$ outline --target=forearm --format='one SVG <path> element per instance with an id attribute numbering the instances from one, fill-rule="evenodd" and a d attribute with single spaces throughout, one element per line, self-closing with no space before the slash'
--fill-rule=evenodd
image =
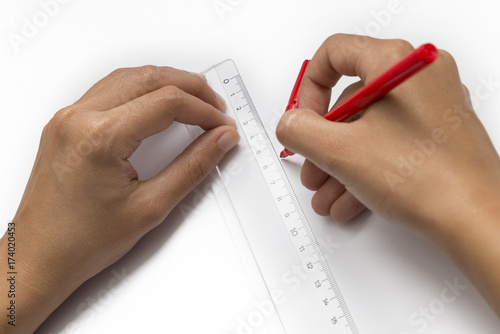
<path id="1" fill-rule="evenodd" d="M 58 275 L 57 270 L 47 264 L 43 254 L 37 252 L 33 253 L 32 242 L 23 238 L 15 223 L 15 233 L 7 231 L 0 241 L 0 271 L 2 279 L 0 285 L 0 333 L 33 333 L 47 318 L 76 288 L 74 284 L 65 283 L 63 275 Z"/>
<path id="2" fill-rule="evenodd" d="M 457 220 L 455 229 L 450 227 L 447 236 L 443 236 L 440 246 L 472 282 L 497 314 L 500 317 L 500 195 L 500 191 L 482 193 L 470 206 L 456 211 L 461 213 L 462 219 Z"/>

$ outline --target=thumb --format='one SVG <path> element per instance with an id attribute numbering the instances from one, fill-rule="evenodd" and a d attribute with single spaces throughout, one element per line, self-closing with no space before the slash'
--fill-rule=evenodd
<path id="1" fill-rule="evenodd" d="M 211 129 L 201 135 L 156 176 L 142 183 L 136 190 L 133 195 L 135 197 L 133 201 L 145 215 L 149 223 L 155 226 L 162 222 L 170 212 L 178 204 L 197 186 L 212 172 L 228 151 L 229 151 L 239 142 L 240 137 L 235 128 L 228 126 L 219 126 L 219 127 Z"/>
<path id="2" fill-rule="evenodd" d="M 332 176 L 337 177 L 338 172 L 349 167 L 351 158 L 350 159 L 349 151 L 351 133 L 350 128 L 354 124 L 346 123 L 339 123 L 328 121 L 314 111 L 309 109 L 294 109 L 286 112 L 281 119 L 277 127 L 276 133 L 279 141 L 288 149 L 303 156 L 312 162 L 318 167 Z"/>

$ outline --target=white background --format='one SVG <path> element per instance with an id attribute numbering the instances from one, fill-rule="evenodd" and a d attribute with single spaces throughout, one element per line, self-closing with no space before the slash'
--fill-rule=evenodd
<path id="1" fill-rule="evenodd" d="M 494 0 L 465 1 L 401 0 L 397 13 L 382 17 L 376 14 L 389 7 L 388 0 L 331 1 L 253 0 L 220 0 L 232 9 L 221 14 L 214 8 L 215 0 L 118 1 L 74 0 L 61 4 L 45 24 L 16 48 L 9 40 L 12 34 L 21 35 L 26 19 L 32 22 L 43 9 L 37 0 L 0 2 L 0 118 L 0 141 L 2 185 L 0 189 L 0 221 L 3 226 L 14 216 L 32 167 L 42 128 L 56 111 L 74 102 L 94 83 L 116 68 L 149 64 L 166 65 L 199 72 L 229 57 L 235 60 L 265 124 L 272 128 L 284 106 L 302 60 L 311 57 L 326 37 L 337 32 L 362 33 L 381 38 L 404 38 L 416 46 L 430 41 L 455 55 L 464 82 L 476 97 L 485 92 L 481 78 L 500 80 L 500 66 L 498 62 L 500 26 Z M 84 285 L 40 328 L 39 333 L 235 333 L 239 320 L 253 311 L 251 285 L 225 226 L 220 220 L 204 221 L 195 213 L 185 220 L 177 209 L 161 227 L 141 241 L 125 258 Z M 324 249 L 361 333 L 499 333 L 500 323 L 472 286 L 440 252 L 428 244 L 368 213 L 364 214 L 351 224 L 342 226 L 314 215 L 308 206 L 312 194 L 296 183 L 295 189 L 318 236 L 336 246 Z M 409 318 L 439 299 L 445 283 L 456 279 L 468 288 L 443 310 L 417 325 Z M 498 149 L 500 145 L 499 123 L 500 91 L 478 101 L 476 109 Z M 300 161 L 297 157 L 287 165 L 288 177 L 297 181 Z M 165 145 L 170 155 L 182 149 L 183 142 L 175 149 Z M 200 207 L 210 211 L 210 206 L 201 202 Z M 120 277 L 121 283 L 115 285 L 114 277 Z M 255 328 L 255 334 L 265 328 Z"/>

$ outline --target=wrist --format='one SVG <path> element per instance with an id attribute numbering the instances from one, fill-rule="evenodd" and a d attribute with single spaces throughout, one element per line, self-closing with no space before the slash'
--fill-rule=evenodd
<path id="1" fill-rule="evenodd" d="M 450 255 L 458 252 L 460 248 L 468 245 L 476 239 L 483 239 L 489 234 L 493 233 L 500 228 L 500 180 L 497 182 L 493 182 L 489 184 L 483 183 L 480 185 L 474 182 L 460 187 L 463 193 L 457 192 L 448 192 L 454 194 L 447 200 L 443 200 L 447 205 L 441 208 L 441 213 L 433 224 L 437 227 L 435 232 L 437 245 Z M 467 189 L 467 192 L 463 192 L 463 189 Z"/>
<path id="2" fill-rule="evenodd" d="M 0 309 L 6 310 L 7 306 L 15 305 L 15 310 L 9 312 L 13 313 L 14 326 L 6 321 L 0 321 L 0 333 L 23 333 L 34 332 L 48 317 L 82 282 L 72 279 L 64 274 L 65 270 L 58 270 L 56 262 L 52 258 L 50 248 L 43 249 L 43 245 L 48 246 L 48 240 L 37 233 L 28 232 L 28 221 L 21 221 L 17 216 L 12 225 L 16 229 L 14 234 L 8 230 L 0 240 L 0 257 L 9 259 L 1 262 L 1 277 L 13 278 L 15 292 L 7 294 L 8 291 L 13 291 L 12 284 L 5 279 L 0 286 Z M 5 314 L 0 314 L 0 319 L 6 319 Z"/>
<path id="3" fill-rule="evenodd" d="M 500 260 L 500 188 L 496 182 L 496 187 L 490 186 L 479 188 L 469 187 L 472 191 L 467 195 L 468 201 L 459 205 L 453 219 L 442 225 L 438 245 L 466 275 L 490 304 L 495 311 L 500 315 L 500 268 L 498 264 Z M 494 185 L 493 181 L 490 185 Z"/>

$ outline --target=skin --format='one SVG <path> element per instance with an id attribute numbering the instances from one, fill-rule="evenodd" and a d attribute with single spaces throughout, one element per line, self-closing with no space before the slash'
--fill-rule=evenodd
<path id="1" fill-rule="evenodd" d="M 58 112 L 44 129 L 34 167 L 19 208 L 13 220 L 16 224 L 16 264 L 19 275 L 16 289 L 23 292 L 16 298 L 18 319 L 16 328 L 0 323 L 1 333 L 31 333 L 80 285 L 126 254 L 143 235 L 162 222 L 173 208 L 198 184 L 203 180 L 222 158 L 239 140 L 233 121 L 222 115 L 224 105 L 202 77 L 174 69 L 150 67 L 117 70 L 96 84 L 75 104 Z M 498 203 L 500 199 L 500 159 L 483 127 L 472 109 L 467 91 L 462 84 L 452 57 L 442 50 L 436 62 L 394 90 L 383 99 L 366 109 L 360 118 L 350 123 L 335 123 L 324 120 L 320 115 L 327 111 L 332 87 L 342 75 L 357 75 L 362 80 L 345 91 L 341 100 L 399 60 L 414 48 L 406 42 L 398 40 L 381 40 L 349 35 L 334 35 L 323 44 L 310 63 L 302 85 L 300 109 L 287 112 L 277 127 L 278 138 L 286 147 L 306 157 L 301 176 L 304 186 L 316 192 L 312 204 L 317 214 L 330 215 L 337 221 L 347 221 L 366 207 L 389 221 L 400 224 L 437 245 L 457 263 L 483 294 L 496 312 L 500 315 L 500 235 Z M 198 125 L 207 131 L 158 175 L 149 180 L 138 181 L 136 172 L 127 160 L 137 148 L 142 140 L 168 127 L 174 121 Z M 416 157 L 416 140 L 434 142 L 434 149 L 420 155 L 419 163 L 409 172 L 402 174 L 399 161 Z M 7 233 L 0 241 L 0 252 L 7 253 Z M 7 305 L 6 295 L 1 293 L 0 305 Z M 8 291 L 6 283 L 1 281 L 0 291 Z M 2 262 L 0 270 L 7 272 L 6 262 Z M 397 177 L 388 179 L 388 171 Z"/>
<path id="2" fill-rule="evenodd" d="M 80 285 L 125 255 L 143 235 L 162 222 L 177 204 L 208 175 L 222 158 L 239 140 L 234 121 L 221 112 L 225 107 L 224 103 L 207 84 L 203 76 L 173 69 L 148 66 L 144 67 L 117 70 L 96 84 L 75 104 L 58 112 L 43 130 L 39 150 L 24 196 L 13 220 L 16 224 L 16 261 L 18 273 L 16 303 L 17 323 L 14 328 L 1 321 L 0 333 L 31 333 Z M 156 176 L 146 181 L 139 181 L 137 173 L 127 160 L 138 147 L 142 140 L 169 127 L 173 121 L 200 126 L 206 131 L 169 165 Z M 7 254 L 6 234 L 0 242 L 0 252 Z M 0 293 L 0 305 L 8 305 L 7 294 Z M 1 291 L 8 291 L 6 284 L 2 279 Z M 1 261 L 2 271 L 7 272 L 6 263 Z"/>
<path id="3" fill-rule="evenodd" d="M 329 37 L 313 57 L 305 74 L 301 88 L 299 109 L 286 112 L 277 128 L 277 137 L 284 146 L 306 157 L 301 176 L 303 185 L 316 193 L 311 201 L 314 209 L 319 215 L 329 215 L 336 221 L 348 221 L 366 207 L 386 220 L 403 226 L 433 243 L 451 257 L 476 286 L 495 311 L 500 316 L 500 202 L 500 159 L 484 128 L 473 111 L 467 89 L 462 85 L 455 62 L 450 54 L 441 50 L 437 61 L 396 88 L 383 98 L 365 110 L 358 120 L 348 123 L 330 122 L 321 117 L 328 109 L 331 89 L 343 75 L 359 76 L 361 81 L 348 88 L 337 103 L 356 91 L 363 84 L 372 80 L 414 49 L 408 42 L 400 40 L 380 40 L 367 37 L 340 34 Z M 428 143 L 426 151 L 417 145 L 416 141 Z"/>

